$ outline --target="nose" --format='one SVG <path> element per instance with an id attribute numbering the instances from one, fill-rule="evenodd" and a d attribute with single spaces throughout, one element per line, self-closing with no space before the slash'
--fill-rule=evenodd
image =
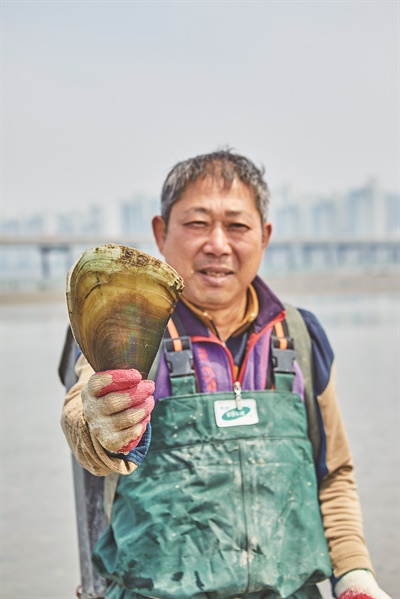
<path id="1" fill-rule="evenodd" d="M 207 239 L 203 247 L 204 252 L 208 254 L 212 254 L 216 256 L 220 256 L 225 255 L 231 253 L 231 248 L 227 234 L 223 227 L 219 224 L 215 224 L 211 229 L 208 234 Z"/>

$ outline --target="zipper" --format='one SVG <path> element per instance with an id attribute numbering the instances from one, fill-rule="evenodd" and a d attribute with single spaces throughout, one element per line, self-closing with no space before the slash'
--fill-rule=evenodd
<path id="1" fill-rule="evenodd" d="M 249 339 L 244 359 L 238 375 L 238 380 L 241 384 L 243 381 L 244 375 L 247 364 L 251 351 L 261 336 L 265 334 L 268 329 L 272 330 L 275 324 L 285 319 L 286 312 L 284 309 L 279 315 L 266 325 L 257 333 L 253 333 Z"/>
<path id="2" fill-rule="evenodd" d="M 242 402 L 241 389 L 241 385 L 239 381 L 234 382 L 233 390 L 235 395 L 236 407 L 237 410 L 240 411 L 242 410 Z"/>
<path id="3" fill-rule="evenodd" d="M 208 337 L 194 336 L 190 338 L 192 342 L 198 342 L 213 343 L 218 345 L 222 347 L 225 353 L 229 363 L 231 376 L 231 380 L 233 381 L 235 380 L 234 371 L 234 364 L 233 359 L 231 354 L 224 343 L 216 335 L 212 338 Z"/>

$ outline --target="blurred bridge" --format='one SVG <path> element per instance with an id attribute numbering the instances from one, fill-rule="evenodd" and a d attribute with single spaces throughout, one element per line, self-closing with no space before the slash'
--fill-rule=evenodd
<path id="1" fill-rule="evenodd" d="M 76 256 L 85 249 L 109 243 L 116 243 L 140 248 L 144 245 L 153 244 L 153 239 L 148 236 L 138 236 L 127 238 L 119 236 L 112 238 L 99 235 L 81 235 L 77 236 L 49 235 L 0 235 L 0 244 L 1 248 L 25 248 L 30 251 L 36 250 L 40 253 L 42 276 L 45 279 L 49 279 L 51 275 L 51 262 L 50 258 L 53 253 L 59 253 L 64 254 L 66 270 L 69 270 Z"/>
<path id="2" fill-rule="evenodd" d="M 387 240 L 347 238 L 340 239 L 281 239 L 271 242 L 267 249 L 265 260 L 270 268 L 284 267 L 288 270 L 309 270 L 315 268 L 339 268 L 347 266 L 353 266 L 380 265 L 385 264 L 389 265 L 400 264 L 400 245 L 398 240 L 394 239 Z"/>
<path id="3" fill-rule="evenodd" d="M 398 264 L 400 260 L 400 245 L 398 240 L 344 238 L 338 239 L 288 239 L 280 238 L 272 240 L 266 252 L 265 261 L 269 270 L 311 270 L 317 268 L 324 268 L 381 264 Z M 76 256 L 86 248 L 93 247 L 107 243 L 117 243 L 151 252 L 151 247 L 156 251 L 153 238 L 147 236 L 133 236 L 129 237 L 117 235 L 111 238 L 103 235 L 89 236 L 31 236 L 1 235 L 0 240 L 0 247 L 19 248 L 23 247 L 37 250 L 40 254 L 42 277 L 47 280 L 51 275 L 51 268 L 50 257 L 54 252 L 63 253 L 65 257 L 65 264 L 68 270 Z"/>

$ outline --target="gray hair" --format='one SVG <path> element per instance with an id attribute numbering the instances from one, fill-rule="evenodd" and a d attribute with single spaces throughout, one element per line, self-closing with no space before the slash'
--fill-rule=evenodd
<path id="1" fill-rule="evenodd" d="M 180 198 L 188 184 L 208 177 L 219 180 L 223 183 L 223 188 L 229 190 L 236 178 L 249 187 L 254 194 L 256 206 L 263 225 L 267 220 L 270 194 L 267 184 L 263 178 L 265 170 L 263 166 L 259 169 L 246 157 L 233 153 L 230 149 L 226 149 L 207 154 L 197 156 L 178 163 L 171 169 L 163 185 L 161 197 L 161 212 L 167 228 L 172 207 Z"/>

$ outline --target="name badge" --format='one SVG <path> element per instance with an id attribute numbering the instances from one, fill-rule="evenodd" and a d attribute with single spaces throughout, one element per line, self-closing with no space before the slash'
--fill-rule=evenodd
<path id="1" fill-rule="evenodd" d="M 256 400 L 252 399 L 242 399 L 240 409 L 238 409 L 236 400 L 216 400 L 214 403 L 214 408 L 217 427 L 229 427 L 243 425 L 253 425 L 259 423 Z"/>

